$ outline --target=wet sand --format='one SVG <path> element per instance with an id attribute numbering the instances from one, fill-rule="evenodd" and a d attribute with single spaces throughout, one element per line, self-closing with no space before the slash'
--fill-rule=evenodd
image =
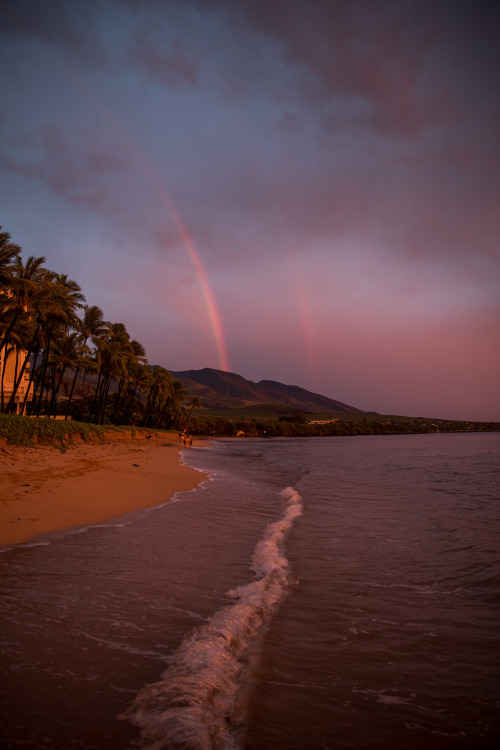
<path id="1" fill-rule="evenodd" d="M 71 527 L 103 522 L 140 508 L 161 504 L 171 498 L 176 492 L 190 490 L 203 481 L 205 475 L 181 463 L 180 450 L 182 446 L 175 435 L 158 436 L 156 440 L 146 440 L 142 434 L 133 439 L 111 439 L 104 443 L 81 444 L 73 446 L 63 453 L 56 448 L 46 447 L 27 448 L 7 445 L 0 441 L 0 545 L 8 545 L 28 541 L 38 535 Z"/>

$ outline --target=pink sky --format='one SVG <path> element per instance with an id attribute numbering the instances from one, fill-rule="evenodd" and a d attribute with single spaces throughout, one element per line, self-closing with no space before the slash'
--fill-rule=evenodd
<path id="1" fill-rule="evenodd" d="M 368 0 L 237 0 L 70 0 L 6 0 L 1 8 L 0 223 L 27 255 L 46 255 L 48 266 L 79 281 L 89 304 L 99 304 L 108 320 L 124 322 L 131 335 L 145 346 L 149 361 L 174 370 L 226 367 L 252 380 L 271 379 L 300 386 L 363 409 L 384 413 L 500 421 L 500 174 L 499 19 L 489 2 Z"/>

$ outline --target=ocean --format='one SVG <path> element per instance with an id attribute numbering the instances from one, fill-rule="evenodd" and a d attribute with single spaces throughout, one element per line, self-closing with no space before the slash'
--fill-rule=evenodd
<path id="1" fill-rule="evenodd" d="M 0 741 L 2 748 L 220 750 L 496 749 L 500 743 L 500 434 L 453 434 L 213 441 L 184 451 L 184 462 L 210 475 L 199 487 L 155 508 L 137 511 L 104 524 L 61 531 L 0 551 Z"/>

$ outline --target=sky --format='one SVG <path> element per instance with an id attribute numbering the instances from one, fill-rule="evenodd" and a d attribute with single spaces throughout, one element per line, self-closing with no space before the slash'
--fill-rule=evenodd
<path id="1" fill-rule="evenodd" d="M 481 0 L 61 0 L 0 0 L 0 224 L 23 249 L 23 257 L 45 255 L 47 267 L 78 281 L 89 305 L 99 305 L 108 321 L 121 323 L 145 348 L 149 362 L 176 371 L 209 367 L 235 372 L 253 381 L 268 379 L 302 387 L 367 411 L 415 416 L 500 422 L 500 16 L 495 4 Z"/>

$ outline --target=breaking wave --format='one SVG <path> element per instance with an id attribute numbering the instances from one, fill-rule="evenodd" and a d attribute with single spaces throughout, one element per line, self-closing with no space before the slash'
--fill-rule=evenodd
<path id="1" fill-rule="evenodd" d="M 140 728 L 142 747 L 151 750 L 235 750 L 240 747 L 239 735 L 242 730 L 237 718 L 237 699 L 247 661 L 249 645 L 285 595 L 291 581 L 289 566 L 283 551 L 283 542 L 294 521 L 302 512 L 301 496 L 289 486 L 279 494 L 287 504 L 282 519 L 267 526 L 262 538 L 255 547 L 251 567 L 256 577 L 252 582 L 229 591 L 227 595 L 233 602 L 219 610 L 204 624 L 191 633 L 169 659 L 169 664 L 160 681 L 145 687 L 139 692 L 130 708 L 121 716 Z"/>

